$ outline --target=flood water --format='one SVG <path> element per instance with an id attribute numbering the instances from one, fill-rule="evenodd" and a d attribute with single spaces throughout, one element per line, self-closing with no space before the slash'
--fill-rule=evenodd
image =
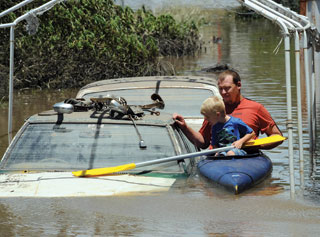
<path id="1" fill-rule="evenodd" d="M 179 180 L 169 192 L 140 196 L 135 195 L 112 197 L 86 198 L 20 198 L 0 199 L 0 233 L 4 236 L 22 235 L 39 236 L 191 236 L 318 236 L 320 231 L 320 174 L 317 166 L 320 156 L 312 159 L 309 153 L 309 142 L 306 108 L 303 112 L 304 146 L 304 189 L 300 185 L 298 151 L 297 125 L 294 126 L 295 199 L 290 198 L 288 145 L 286 141 L 278 147 L 266 152 L 273 162 L 273 171 L 271 177 L 255 188 L 236 197 L 208 182 L 196 174 L 186 180 Z M 197 55 L 180 58 L 166 58 L 174 64 L 178 75 L 203 75 L 215 77 L 215 74 L 203 72 L 201 69 L 220 63 L 226 63 L 238 70 L 242 78 L 242 93 L 247 97 L 264 104 L 271 114 L 286 137 L 287 136 L 286 121 L 287 117 L 286 106 L 285 72 L 283 44 L 276 55 L 273 52 L 282 37 L 279 28 L 268 21 L 263 20 L 247 21 L 237 21 L 225 15 L 225 11 L 208 8 L 204 6 L 193 8 L 193 15 L 204 16 L 209 22 L 201 28 L 202 39 L 204 43 L 201 51 Z M 15 92 L 14 99 L 14 127 L 15 132 L 23 123 L 24 119 L 32 114 L 49 109 L 56 102 L 75 96 L 76 90 L 52 91 L 25 91 Z M 2 106 L 0 116 L 1 125 L 0 132 L 0 156 L 4 153 L 7 146 L 7 107 Z M 292 81 L 293 105 L 296 104 L 295 81 Z M 215 1 L 225 3 L 225 9 L 237 1 Z M 188 10 L 180 7 L 181 15 L 185 16 Z M 293 107 L 293 117 L 296 125 L 296 109 Z M 213 35 L 221 40 L 212 42 Z M 306 107 L 306 103 L 303 99 L 303 106 Z"/>

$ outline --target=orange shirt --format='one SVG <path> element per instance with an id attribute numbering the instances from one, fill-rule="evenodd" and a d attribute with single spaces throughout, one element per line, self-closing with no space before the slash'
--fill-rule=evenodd
<path id="1" fill-rule="evenodd" d="M 265 133 L 269 127 L 274 127 L 275 123 L 271 116 L 264 106 L 257 102 L 247 99 L 248 98 L 243 98 L 238 105 L 230 115 L 239 118 L 249 126 L 253 129 L 257 136 L 261 133 Z M 211 139 L 211 126 L 207 120 L 204 120 L 203 124 L 199 131 L 205 138 L 207 140 Z"/>

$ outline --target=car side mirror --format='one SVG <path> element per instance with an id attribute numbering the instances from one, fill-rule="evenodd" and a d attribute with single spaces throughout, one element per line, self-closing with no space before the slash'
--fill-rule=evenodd
<path id="1" fill-rule="evenodd" d="M 53 107 L 54 111 L 58 113 L 59 114 L 65 114 L 63 113 L 69 114 L 73 112 L 74 112 L 74 106 L 71 104 L 66 103 L 62 102 L 60 102 L 53 105 Z"/>

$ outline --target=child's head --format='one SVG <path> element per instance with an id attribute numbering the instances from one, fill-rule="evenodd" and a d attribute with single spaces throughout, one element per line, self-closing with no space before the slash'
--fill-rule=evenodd
<path id="1" fill-rule="evenodd" d="M 202 105 L 200 110 L 201 114 L 207 118 L 209 118 L 213 116 L 215 117 L 219 116 L 218 117 L 222 116 L 223 117 L 226 115 L 224 102 L 223 101 L 220 97 L 216 96 L 212 96 L 205 100 Z"/>

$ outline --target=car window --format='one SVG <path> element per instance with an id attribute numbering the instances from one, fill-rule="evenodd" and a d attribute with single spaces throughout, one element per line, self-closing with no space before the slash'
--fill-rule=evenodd
<path id="1" fill-rule="evenodd" d="M 172 113 L 176 112 L 185 116 L 198 116 L 203 117 L 200 113 L 200 107 L 204 100 L 213 95 L 212 91 L 207 89 L 187 88 L 160 88 L 157 93 L 161 96 L 165 104 L 165 112 Z M 106 96 L 112 94 L 118 96 L 124 97 L 129 105 L 141 105 L 153 103 L 150 97 L 154 92 L 155 94 L 155 89 L 132 89 L 130 90 L 116 90 L 105 92 L 100 92 L 87 94 L 83 97 L 88 100 L 92 97 Z"/>
<path id="2" fill-rule="evenodd" d="M 183 149 L 183 153 L 190 153 L 197 152 L 198 150 L 194 144 L 189 140 L 181 130 L 182 129 L 177 128 L 174 130 L 178 141 L 180 145 Z"/>
<path id="3" fill-rule="evenodd" d="M 49 169 L 87 169 L 121 165 L 129 163 L 134 163 L 176 155 L 174 148 L 166 127 L 148 126 L 138 126 L 139 131 L 147 146 L 147 149 L 143 150 L 139 148 L 139 139 L 137 134 L 133 125 L 127 124 L 103 124 L 99 125 L 93 124 L 64 124 L 60 125 L 46 124 L 30 124 L 19 138 L 14 146 L 8 153 L 10 159 L 3 161 L 2 165 L 4 169 Z"/>

